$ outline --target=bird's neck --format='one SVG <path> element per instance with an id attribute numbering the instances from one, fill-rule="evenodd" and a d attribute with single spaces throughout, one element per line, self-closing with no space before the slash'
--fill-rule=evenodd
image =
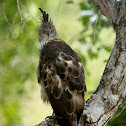
<path id="1" fill-rule="evenodd" d="M 49 39 L 43 40 L 40 42 L 40 49 L 38 50 L 42 50 L 45 45 L 52 40 L 57 38 L 57 36 Z"/>
<path id="2" fill-rule="evenodd" d="M 42 50 L 45 45 L 50 41 L 48 40 L 42 40 L 40 43 L 40 50 Z"/>

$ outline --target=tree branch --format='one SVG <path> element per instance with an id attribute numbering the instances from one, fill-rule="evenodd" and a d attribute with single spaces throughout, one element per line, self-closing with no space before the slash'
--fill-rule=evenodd
<path id="1" fill-rule="evenodd" d="M 106 16 L 107 14 L 107 19 L 109 16 L 109 21 L 113 24 L 116 31 L 116 41 L 112 52 L 110 57 L 108 61 L 101 80 L 99 85 L 96 91 L 86 103 L 86 106 L 83 113 L 82 117 L 80 121 L 80 126 L 83 125 L 83 122 L 86 122 L 85 125 L 88 126 L 88 125 L 93 126 L 104 126 L 110 119 L 114 113 L 118 108 L 126 99 L 126 51 L 126 26 L 125 22 L 126 18 L 126 2 L 125 0 L 119 1 L 111 0 L 113 1 L 107 0 L 96 0 L 98 1 L 93 0 L 94 3 L 96 7 L 100 8 L 101 12 Z"/>
<path id="2" fill-rule="evenodd" d="M 104 16 L 105 14 L 105 16 L 112 24 L 112 18 L 114 15 L 114 10 L 113 12 L 114 8 L 114 2 L 117 0 L 92 0 L 92 1 L 97 9 L 101 11 Z"/>
<path id="3" fill-rule="evenodd" d="M 87 100 L 86 105 L 80 120 L 79 125 L 79 126 L 83 126 L 85 123 L 85 126 L 104 126 L 111 118 L 114 113 L 118 108 L 126 99 L 126 1 L 124 0 L 116 1 L 118 0 L 92 0 L 94 4 L 108 19 L 113 25 L 113 26 L 116 31 L 116 41 L 112 52 L 110 57 L 108 61 L 102 77 L 99 85 L 97 89 L 93 94 L 89 100 Z M 58 124 L 53 120 L 48 119 L 37 126 L 41 126 L 56 125 Z"/>

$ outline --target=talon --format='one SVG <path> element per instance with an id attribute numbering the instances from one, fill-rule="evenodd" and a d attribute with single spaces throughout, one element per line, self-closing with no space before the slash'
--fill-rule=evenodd
<path id="1" fill-rule="evenodd" d="M 47 116 L 45 119 L 45 120 L 50 119 L 56 119 L 56 116 Z"/>

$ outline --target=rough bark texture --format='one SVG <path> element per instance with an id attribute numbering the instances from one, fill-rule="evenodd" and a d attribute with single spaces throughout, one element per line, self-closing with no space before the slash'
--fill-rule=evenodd
<path id="1" fill-rule="evenodd" d="M 102 77 L 99 85 L 97 89 L 93 94 L 89 100 L 87 100 L 86 105 L 84 111 L 80 120 L 79 126 L 84 126 L 84 122 L 86 126 L 104 126 L 111 118 L 114 113 L 118 108 L 126 99 L 126 0 L 92 0 L 94 4 L 107 18 L 112 24 L 116 32 L 116 41 L 112 52 L 110 57 L 108 61 Z M 39 126 L 57 125 L 55 120 L 51 119 L 49 119 L 45 121 L 38 125 Z"/>

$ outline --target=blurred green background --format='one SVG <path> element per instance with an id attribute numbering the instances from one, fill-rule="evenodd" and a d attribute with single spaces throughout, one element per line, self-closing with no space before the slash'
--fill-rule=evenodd
<path id="1" fill-rule="evenodd" d="M 40 23 L 40 18 L 41 14 L 38 9 L 39 5 L 42 9 L 48 11 L 57 29 L 59 37 L 65 41 L 80 55 L 82 62 L 84 66 L 86 79 L 87 89 L 86 98 L 88 99 L 95 90 L 99 83 L 107 61 L 109 57 L 113 47 L 115 39 L 115 33 L 112 27 L 104 16 L 99 13 L 93 5 L 90 0 L 26 0 L 16 0 L 0 0 L 0 126 L 33 126 L 39 123 L 43 120 L 48 116 L 52 114 L 52 110 L 50 105 L 44 104 L 41 100 L 40 91 L 40 87 L 37 81 L 36 72 L 39 59 L 38 52 L 39 48 L 38 35 L 38 30 Z M 126 114 L 125 103 L 116 113 L 114 117 L 108 124 L 108 126 L 126 126 Z M 120 114 L 121 110 L 123 112 Z"/>

